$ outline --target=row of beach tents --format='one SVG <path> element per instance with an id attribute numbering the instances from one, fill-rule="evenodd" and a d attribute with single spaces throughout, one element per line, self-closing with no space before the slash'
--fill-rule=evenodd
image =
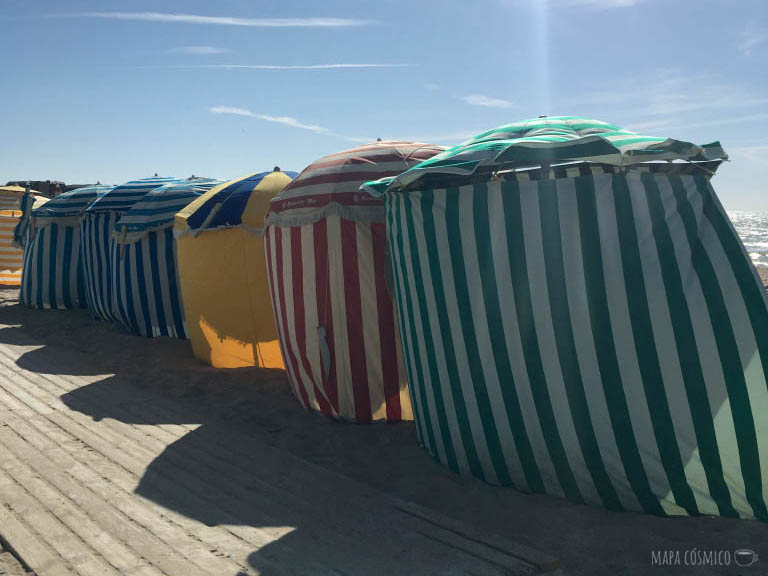
<path id="1" fill-rule="evenodd" d="M 717 515 L 768 520 L 768 301 L 753 266 L 711 186 L 711 177 L 727 156 L 718 143 L 700 146 L 678 140 L 643 136 L 608 123 L 576 117 L 544 117 L 502 126 L 447 150 L 424 143 L 379 141 L 321 158 L 297 174 L 276 169 L 228 182 L 202 178 L 151 178 L 114 186 L 88 186 L 48 200 L 8 190 L 17 202 L 0 213 L 0 240 L 12 239 L 4 220 L 17 223 L 16 244 L 0 244 L 4 282 L 17 281 L 21 269 L 21 302 L 35 309 L 87 307 L 94 318 L 117 323 L 138 336 L 189 338 L 195 356 L 216 367 L 285 368 L 292 392 L 303 406 L 349 422 L 414 420 L 419 443 L 447 468 L 491 482 L 610 508 L 666 515 Z"/>

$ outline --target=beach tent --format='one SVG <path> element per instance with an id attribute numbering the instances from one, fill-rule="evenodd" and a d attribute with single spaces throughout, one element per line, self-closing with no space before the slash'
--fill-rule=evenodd
<path id="1" fill-rule="evenodd" d="M 24 252 L 24 270 L 20 297 L 22 303 L 33 308 L 60 309 L 86 307 L 85 284 L 80 245 L 80 218 L 88 206 L 113 188 L 112 186 L 95 185 L 81 188 L 59 195 L 42 205 L 32 210 Z"/>
<path id="2" fill-rule="evenodd" d="M 23 208 L 27 205 L 27 210 L 34 205 L 42 205 L 47 199 L 34 192 L 25 197 L 26 188 L 16 186 L 0 186 L 0 286 L 20 286 L 22 278 L 23 248 L 19 242 L 14 242 L 15 231 L 21 220 L 24 213 Z"/>
<path id="3" fill-rule="evenodd" d="M 671 139 L 646 137 L 603 122 L 571 117 L 532 119 L 486 132 L 425 162 L 387 183 L 372 183 L 367 189 L 384 192 L 404 345 L 419 440 L 434 457 L 454 470 L 469 472 L 485 480 L 611 508 L 660 514 L 707 514 L 768 520 L 768 305 L 759 279 L 709 181 L 720 161 L 728 158 L 718 143 L 702 146 Z"/>
<path id="4" fill-rule="evenodd" d="M 187 180 L 167 184 L 153 190 L 132 206 L 116 223 L 113 231 L 112 254 L 112 283 L 119 321 L 130 331 L 144 337 L 163 336 L 187 338 L 178 282 L 176 248 L 173 232 L 173 219 L 175 214 L 201 195 L 222 182 L 218 180 L 194 177 Z"/>
<path id="5" fill-rule="evenodd" d="M 177 241 L 179 277 L 187 331 L 196 357 L 216 367 L 229 368 L 251 366 L 283 368 L 270 305 L 264 258 L 263 235 L 264 217 L 271 199 L 290 182 L 295 173 L 276 170 L 272 172 L 263 172 L 217 186 L 196 199 L 176 215 L 174 229 Z"/>
<path id="6" fill-rule="evenodd" d="M 413 416 L 403 365 L 392 297 L 387 285 L 388 261 L 383 201 L 358 191 L 365 180 L 397 174 L 443 150 L 424 143 L 379 141 L 320 159 L 306 168 L 291 184 L 272 201 L 267 221 L 266 244 L 272 299 L 279 337 L 293 394 L 306 408 L 318 410 L 332 417 L 355 422 L 412 420 Z"/>
<path id="7" fill-rule="evenodd" d="M 119 316 L 115 306 L 116 302 L 113 295 L 111 267 L 112 263 L 110 246 L 112 241 L 112 232 L 118 219 L 148 192 L 165 184 L 176 181 L 173 177 L 156 177 L 126 182 L 116 187 L 91 204 L 82 215 L 80 228 L 82 257 L 83 262 L 87 305 L 89 312 L 94 318 L 109 321 L 117 320 Z"/>

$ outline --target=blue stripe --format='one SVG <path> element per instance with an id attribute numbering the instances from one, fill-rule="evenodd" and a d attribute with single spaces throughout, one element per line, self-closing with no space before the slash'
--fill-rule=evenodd
<path id="1" fill-rule="evenodd" d="M 49 299 L 51 308 L 57 308 L 56 281 L 56 256 L 58 237 L 58 224 L 52 223 L 49 229 L 49 260 L 48 264 L 49 274 L 48 282 L 49 290 Z"/>
<path id="2" fill-rule="evenodd" d="M 176 336 L 180 338 L 187 338 L 181 306 L 181 295 L 177 279 L 175 241 L 172 229 L 168 227 L 165 231 L 166 270 L 168 277 L 169 289 L 171 301 L 172 313 L 176 329 Z"/>

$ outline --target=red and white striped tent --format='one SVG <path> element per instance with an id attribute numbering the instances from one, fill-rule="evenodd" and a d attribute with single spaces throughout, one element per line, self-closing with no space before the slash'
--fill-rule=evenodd
<path id="1" fill-rule="evenodd" d="M 444 149 L 424 143 L 379 141 L 320 159 L 308 167 L 272 200 L 266 222 L 265 245 L 272 301 L 281 349 L 293 393 L 306 408 L 318 410 L 332 417 L 355 422 L 413 420 L 413 414 L 404 371 L 398 323 L 388 279 L 390 272 L 383 201 L 358 190 L 362 182 L 398 174 Z"/>

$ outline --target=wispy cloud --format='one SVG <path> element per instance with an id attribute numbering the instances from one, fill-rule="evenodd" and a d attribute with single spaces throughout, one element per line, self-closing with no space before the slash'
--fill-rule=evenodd
<path id="1" fill-rule="evenodd" d="M 372 21 L 352 18 L 319 17 L 305 18 L 248 18 L 229 16 L 211 16 L 177 13 L 147 12 L 80 12 L 82 13 L 58 14 L 49 15 L 55 17 L 75 17 L 94 18 L 129 21 L 218 25 L 256 27 L 343 27 L 360 26 L 373 23 Z"/>
<path id="2" fill-rule="evenodd" d="M 169 49 L 168 52 L 173 53 L 193 55 L 209 55 L 222 54 L 230 52 L 228 49 L 210 46 L 182 46 Z"/>
<path id="3" fill-rule="evenodd" d="M 475 106 L 497 108 L 514 108 L 518 106 L 510 101 L 478 94 L 472 94 L 465 96 L 459 98 L 472 106 Z"/>
<path id="4" fill-rule="evenodd" d="M 288 65 L 272 65 L 218 64 L 184 65 L 170 65 L 144 66 L 132 67 L 132 69 L 176 69 L 180 70 L 187 69 L 240 69 L 263 70 L 314 70 L 347 69 L 382 68 L 395 68 L 408 67 L 412 66 L 411 64 L 399 63 L 332 63 L 328 64 Z"/>
<path id="5" fill-rule="evenodd" d="M 439 84 L 431 82 L 428 82 L 424 83 L 424 88 L 431 91 L 438 91 L 442 88 Z"/>
<path id="6" fill-rule="evenodd" d="M 741 34 L 741 41 L 738 46 L 740 51 L 746 56 L 751 56 L 753 49 L 768 42 L 768 27 L 763 27 L 752 21 L 747 25 L 745 29 Z"/>
<path id="7" fill-rule="evenodd" d="M 217 114 L 242 116 L 257 119 L 268 122 L 280 124 L 313 132 L 317 134 L 334 136 L 342 138 L 346 140 L 357 142 L 368 142 L 372 140 L 371 138 L 357 137 L 347 136 L 339 134 L 325 127 L 315 124 L 310 124 L 302 122 L 290 116 L 276 116 L 258 113 L 242 108 L 221 105 L 208 108 L 210 112 Z"/>

